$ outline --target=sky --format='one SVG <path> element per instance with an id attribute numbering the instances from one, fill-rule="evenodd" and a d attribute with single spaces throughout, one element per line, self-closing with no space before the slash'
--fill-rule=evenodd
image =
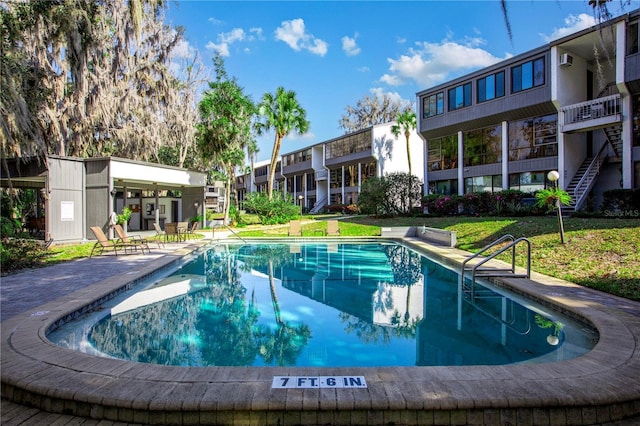
<path id="1" fill-rule="evenodd" d="M 279 86 L 294 92 L 310 123 L 309 131 L 305 135 L 290 134 L 283 140 L 280 155 L 344 135 L 338 124 L 347 106 L 355 106 L 362 97 L 385 94 L 416 104 L 416 93 L 524 52 L 544 45 L 550 41 L 594 25 L 596 20 L 587 0 L 507 0 L 507 11 L 512 33 L 510 39 L 499 0 L 443 1 L 241 1 L 181 0 L 169 3 L 166 19 L 171 25 L 185 27 L 185 41 L 177 49 L 178 56 L 197 55 L 208 70 L 209 80 L 213 80 L 213 57 L 217 52 L 223 57 L 226 70 L 255 102 L 259 102 L 265 92 L 274 93 Z M 259 150 L 256 161 L 270 159 L 274 137 L 272 133 L 257 138 Z M 640 7 L 640 0 L 633 0 L 624 6 L 620 0 L 613 0 L 608 7 L 614 17 Z"/>

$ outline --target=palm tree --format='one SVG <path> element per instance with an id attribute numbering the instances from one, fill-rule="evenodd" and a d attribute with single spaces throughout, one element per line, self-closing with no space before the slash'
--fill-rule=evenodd
<path id="1" fill-rule="evenodd" d="M 276 165 L 282 141 L 292 130 L 301 135 L 307 132 L 310 123 L 306 119 L 306 112 L 300 105 L 297 99 L 294 91 L 287 91 L 282 87 L 278 87 L 275 94 L 269 93 L 264 94 L 261 102 L 258 106 L 259 121 L 256 124 L 257 133 L 261 134 L 272 129 L 276 130 L 270 165 L 268 185 L 268 196 L 271 201 L 272 196 Z"/>
<path id="2" fill-rule="evenodd" d="M 229 78 L 224 67 L 224 61 L 219 55 L 214 58 L 216 77 L 215 81 L 209 83 L 209 89 L 205 91 L 199 105 L 199 110 L 201 119 L 198 128 L 198 144 L 202 157 L 216 166 L 226 176 L 225 199 L 230 200 L 230 193 L 235 174 L 235 169 L 243 164 L 246 145 L 253 140 L 251 124 L 255 113 L 255 106 L 249 96 L 244 94 L 244 89 L 240 87 L 235 78 Z M 230 203 L 225 204 L 225 223 L 228 219 Z"/>
<path id="3" fill-rule="evenodd" d="M 391 131 L 396 138 L 403 132 L 405 136 L 406 140 L 406 144 L 408 164 L 408 172 L 411 177 L 412 173 L 411 161 L 410 146 L 410 138 L 411 132 L 417 128 L 417 120 L 415 112 L 410 110 L 406 110 L 398 114 L 397 119 L 396 118 L 397 123 L 391 127 Z"/>

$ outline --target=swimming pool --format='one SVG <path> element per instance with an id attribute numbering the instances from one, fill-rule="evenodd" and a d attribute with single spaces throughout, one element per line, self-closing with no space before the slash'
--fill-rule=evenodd
<path id="1" fill-rule="evenodd" d="M 48 337 L 57 344 L 95 354 L 146 363 L 198 366 L 332 366 L 494 365 L 527 362 L 547 362 L 573 358 L 589 351 L 597 341 L 597 332 L 583 324 L 487 283 L 475 289 L 473 299 L 461 284 L 457 273 L 401 244 L 393 242 L 339 242 L 219 244 L 199 254 L 167 277 L 140 284 L 140 291 L 119 296 L 78 323 L 69 322 Z"/>

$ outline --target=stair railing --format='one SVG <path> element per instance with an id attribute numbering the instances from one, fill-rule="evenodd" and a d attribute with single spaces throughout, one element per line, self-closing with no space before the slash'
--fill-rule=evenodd
<path id="1" fill-rule="evenodd" d="M 529 240 L 523 237 L 517 238 L 510 234 L 506 234 L 495 241 L 482 248 L 480 251 L 470 256 L 462 262 L 460 277 L 464 285 L 466 272 L 471 272 L 471 297 L 475 297 L 475 281 L 480 271 L 482 277 L 493 277 L 506 276 L 514 278 L 530 278 L 531 270 L 531 244 Z M 507 250 L 511 250 L 511 267 L 506 269 L 502 268 L 491 268 L 479 269 L 485 264 Z M 515 270 L 516 252 L 516 246 L 520 243 L 525 243 L 527 247 L 526 273 L 522 274 L 518 274 Z M 467 266 L 468 262 L 484 253 L 493 247 L 507 240 L 511 240 L 508 244 L 500 249 L 494 252 L 469 268 Z"/>
<path id="2" fill-rule="evenodd" d="M 601 166 L 603 153 L 607 145 L 603 143 L 603 145 L 598 153 L 593 159 L 574 188 L 571 196 L 574 201 L 574 205 L 576 210 L 581 206 L 594 180 L 594 175 L 598 174 Z"/>

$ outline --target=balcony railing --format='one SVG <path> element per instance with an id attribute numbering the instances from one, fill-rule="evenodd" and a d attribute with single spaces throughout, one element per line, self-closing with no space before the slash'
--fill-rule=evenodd
<path id="1" fill-rule="evenodd" d="M 324 169 L 325 170 L 320 170 L 315 172 L 315 177 L 316 181 L 325 180 L 329 179 L 328 178 L 328 170 Z"/>
<path id="2" fill-rule="evenodd" d="M 566 106 L 561 109 L 561 131 L 568 132 L 586 129 L 596 127 L 601 127 L 621 121 L 621 97 L 619 93 L 611 95 L 579 103 Z"/>

